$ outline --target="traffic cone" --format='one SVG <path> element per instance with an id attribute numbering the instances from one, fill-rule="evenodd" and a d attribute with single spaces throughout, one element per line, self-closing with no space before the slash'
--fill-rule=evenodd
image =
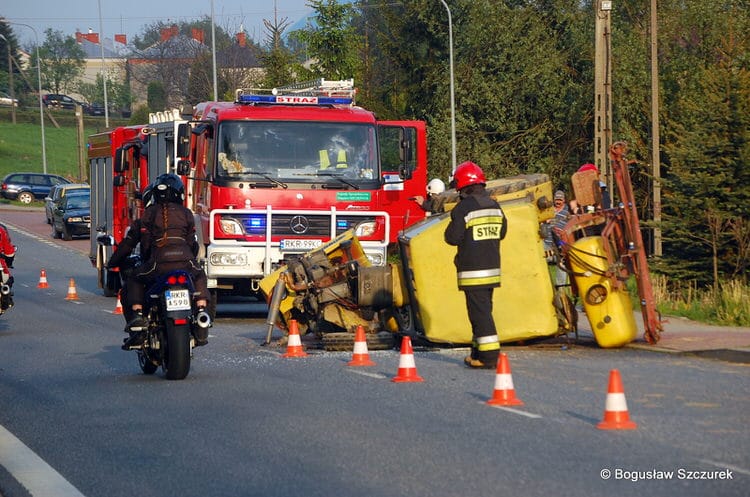
<path id="1" fill-rule="evenodd" d="M 37 288 L 47 288 L 49 287 L 47 279 L 46 271 L 45 269 L 41 269 L 39 282 L 38 283 Z"/>
<path id="2" fill-rule="evenodd" d="M 524 403 L 520 399 L 516 398 L 514 388 L 511 371 L 508 359 L 506 353 L 500 353 L 499 358 L 496 375 L 493 397 L 485 403 L 492 405 L 510 406 L 511 405 L 523 405 Z"/>
<path id="3" fill-rule="evenodd" d="M 634 429 L 637 427 L 636 423 L 630 420 L 625 396 L 619 371 L 613 368 L 610 373 L 609 383 L 603 422 L 598 423 L 597 428 L 602 429 Z"/>
<path id="4" fill-rule="evenodd" d="M 417 374 L 410 337 L 404 336 L 402 340 L 399 364 L 399 368 L 396 376 L 390 381 L 395 382 L 421 382 L 425 380 Z"/>
<path id="5" fill-rule="evenodd" d="M 75 285 L 74 279 L 70 278 L 67 296 L 64 298 L 67 300 L 78 300 L 78 297 Z"/>
<path id="6" fill-rule="evenodd" d="M 363 326 L 359 325 L 356 329 L 352 360 L 346 364 L 349 366 L 372 366 L 376 365 L 369 357 L 365 332 Z"/>
<path id="7" fill-rule="evenodd" d="M 303 349 L 299 333 L 298 324 L 296 320 L 290 320 L 287 347 L 287 352 L 281 356 L 283 357 L 292 358 L 309 356 Z"/>
<path id="8" fill-rule="evenodd" d="M 118 292 L 116 306 L 113 312 L 113 314 L 118 315 L 122 315 L 123 313 L 123 308 L 121 303 L 120 292 Z"/>

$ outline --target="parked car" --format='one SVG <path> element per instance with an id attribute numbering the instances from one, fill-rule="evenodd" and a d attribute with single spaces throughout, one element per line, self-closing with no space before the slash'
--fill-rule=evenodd
<path id="1" fill-rule="evenodd" d="M 0 105 L 5 106 L 13 106 L 18 107 L 18 99 L 11 98 L 9 95 L 3 92 L 0 92 Z"/>
<path id="2" fill-rule="evenodd" d="M 85 190 L 67 193 L 56 205 L 53 211 L 52 228 L 52 232 L 53 238 L 61 238 L 67 241 L 71 240 L 73 236 L 83 235 L 90 236 L 90 191 Z"/>
<path id="3" fill-rule="evenodd" d="M 82 191 L 90 191 L 90 185 L 86 184 L 70 183 L 62 183 L 52 187 L 47 197 L 45 197 L 45 214 L 47 223 L 52 225 L 52 220 L 55 204 L 59 202 L 67 193 Z"/>
<path id="4" fill-rule="evenodd" d="M 86 106 L 85 110 L 88 115 L 95 116 L 105 116 L 105 108 L 103 104 L 99 103 L 93 103 Z"/>
<path id="5" fill-rule="evenodd" d="M 5 176 L 0 187 L 0 194 L 4 198 L 12 200 L 16 199 L 21 202 L 27 204 L 31 203 L 35 199 L 42 200 L 48 195 L 52 186 L 63 183 L 67 184 L 72 182 L 61 176 L 52 174 L 32 173 L 12 173 Z"/>
<path id="6" fill-rule="evenodd" d="M 76 104 L 84 106 L 83 105 L 71 97 L 61 94 L 47 94 L 42 97 L 43 104 L 48 107 L 63 109 L 74 110 L 76 105 Z"/>

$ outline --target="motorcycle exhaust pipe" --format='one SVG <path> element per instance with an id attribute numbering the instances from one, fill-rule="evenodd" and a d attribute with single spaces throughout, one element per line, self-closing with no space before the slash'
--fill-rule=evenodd
<path id="1" fill-rule="evenodd" d="M 8 295 L 11 293 L 11 289 L 9 285 L 5 284 L 3 284 L 1 288 L 0 286 L 0 294 L 4 295 Z"/>
<path id="2" fill-rule="evenodd" d="M 195 322 L 198 327 L 203 328 L 208 328 L 212 326 L 210 315 L 205 311 L 201 311 L 196 314 L 195 318 Z"/>

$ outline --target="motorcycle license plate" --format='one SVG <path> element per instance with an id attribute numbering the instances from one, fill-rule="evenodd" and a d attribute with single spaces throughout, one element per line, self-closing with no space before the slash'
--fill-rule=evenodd
<path id="1" fill-rule="evenodd" d="M 166 311 L 187 310 L 191 309 L 190 297 L 188 289 L 180 289 L 176 290 L 165 290 Z"/>

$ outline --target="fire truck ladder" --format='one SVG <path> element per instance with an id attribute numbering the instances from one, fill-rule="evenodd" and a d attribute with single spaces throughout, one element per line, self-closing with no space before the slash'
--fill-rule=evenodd
<path id="1" fill-rule="evenodd" d="M 327 80 L 323 78 L 286 85 L 274 88 L 270 91 L 274 95 L 287 95 L 316 96 L 354 98 L 356 91 L 353 78 L 346 80 Z"/>

